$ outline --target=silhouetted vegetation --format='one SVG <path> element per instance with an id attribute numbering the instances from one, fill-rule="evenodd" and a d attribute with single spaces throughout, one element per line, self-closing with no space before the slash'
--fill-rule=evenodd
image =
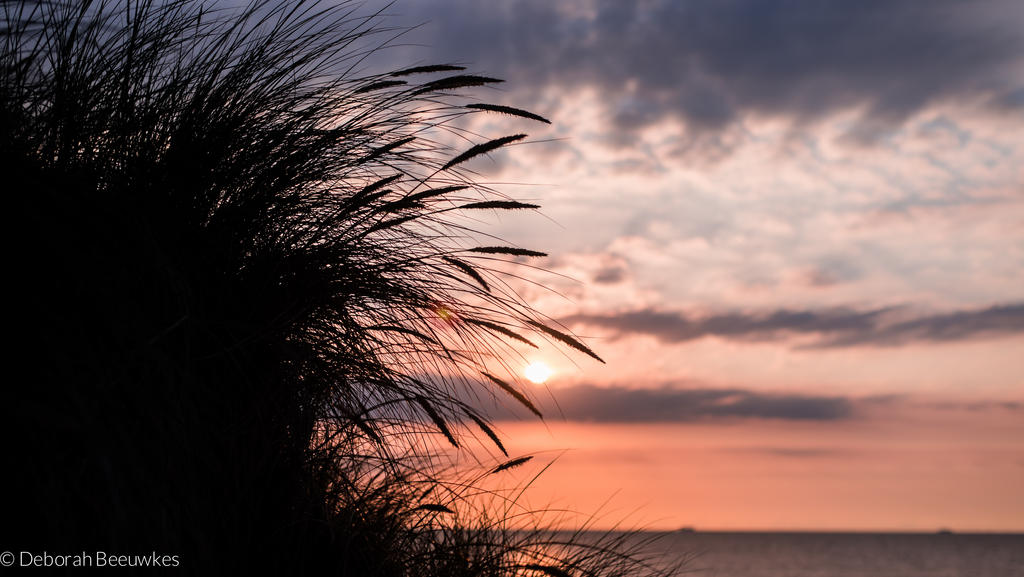
<path id="1" fill-rule="evenodd" d="M 510 290 L 492 263 L 542 254 L 517 247 L 477 243 L 455 216 L 465 211 L 533 209 L 473 181 L 464 163 L 524 137 L 469 138 L 451 122 L 467 114 L 501 114 L 547 122 L 529 111 L 456 99 L 458 90 L 499 82 L 446 64 L 369 75 L 358 73 L 364 56 L 388 34 L 347 4 L 257 2 L 242 10 L 206 7 L 196 1 L 125 2 L 4 1 L 0 125 L 9 236 L 10 365 L 5 376 L 9 488 L 3 517 L 5 550 L 177 552 L 185 569 L 214 575 L 254 568 L 285 574 L 414 575 L 616 575 L 645 567 L 612 541 L 591 542 L 559 533 L 517 530 L 510 509 L 471 506 L 474 483 L 433 464 L 442 447 L 478 437 L 506 451 L 484 415 L 462 401 L 468 388 L 536 408 L 515 385 L 492 373 L 518 345 L 545 338 L 597 358 L 593 351 L 530 308 Z"/>

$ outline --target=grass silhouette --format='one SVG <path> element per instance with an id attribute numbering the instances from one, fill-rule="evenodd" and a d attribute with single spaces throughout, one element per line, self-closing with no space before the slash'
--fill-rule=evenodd
<path id="1" fill-rule="evenodd" d="M 613 536 L 596 542 L 539 529 L 522 532 L 514 497 L 482 509 L 472 505 L 478 483 L 434 466 L 434 456 L 479 434 L 506 452 L 485 416 L 463 401 L 467 387 L 537 410 L 523 392 L 491 371 L 518 346 L 543 338 L 597 358 L 592 350 L 533 310 L 509 289 L 492 263 L 544 254 L 503 245 L 477 246 L 457 215 L 469 211 L 534 209 L 473 181 L 465 162 L 525 138 L 520 134 L 487 139 L 466 134 L 453 122 L 466 114 L 502 114 L 547 123 L 527 110 L 455 99 L 460 90 L 500 82 L 450 65 L 422 66 L 378 74 L 358 74 L 364 60 L 389 32 L 348 4 L 256 1 L 241 9 L 211 8 L 194 1 L 91 2 L 4 0 L 0 100 L 0 148 L 8 207 L 11 364 L 4 399 L 10 506 L 5 509 L 3 547 L 12 551 L 172 552 L 190 572 L 217 574 L 259 569 L 282 574 L 409 575 L 614 575 L 652 569 Z M 458 150 L 443 144 L 454 139 L 466 143 Z"/>

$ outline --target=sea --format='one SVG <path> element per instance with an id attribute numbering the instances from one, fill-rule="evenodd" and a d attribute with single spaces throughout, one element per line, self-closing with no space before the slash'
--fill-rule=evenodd
<path id="1" fill-rule="evenodd" d="M 665 561 L 682 561 L 682 575 L 696 577 L 1024 577 L 1024 534 L 970 534 L 948 533 L 919 534 L 903 533 L 788 533 L 687 531 L 649 535 L 656 538 L 649 551 L 662 555 Z"/>

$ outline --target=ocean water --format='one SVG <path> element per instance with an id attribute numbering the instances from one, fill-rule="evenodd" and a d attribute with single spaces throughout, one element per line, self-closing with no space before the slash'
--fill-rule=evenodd
<path id="1" fill-rule="evenodd" d="M 970 534 L 820 533 L 749 533 L 695 532 L 662 534 L 650 548 L 669 559 L 685 561 L 683 576 L 704 577 L 1024 577 L 1024 535 Z"/>

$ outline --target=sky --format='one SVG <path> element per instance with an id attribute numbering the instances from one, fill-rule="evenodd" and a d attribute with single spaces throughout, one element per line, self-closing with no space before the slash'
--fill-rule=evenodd
<path id="1" fill-rule="evenodd" d="M 530 304 L 585 338 L 607 364 L 548 345 L 510 364 L 546 363 L 553 373 L 543 386 L 521 381 L 548 416 L 542 423 L 500 405 L 492 408 L 511 451 L 538 457 L 518 474 L 525 483 L 550 462 L 525 497 L 531 505 L 580 510 L 599 528 L 625 522 L 649 528 L 1024 531 L 1024 32 L 1024 4 L 1014 1 L 889 0 L 545 1 L 404 0 L 385 8 L 387 26 L 417 26 L 382 53 L 383 62 L 407 65 L 448 62 L 507 80 L 496 88 L 473 93 L 483 101 L 523 107 L 553 120 L 549 126 L 476 115 L 470 128 L 492 137 L 509 130 L 530 132 L 528 141 L 471 163 L 483 181 L 543 210 L 490 218 L 482 228 L 519 246 L 548 252 L 531 284 L 516 285 Z"/>

